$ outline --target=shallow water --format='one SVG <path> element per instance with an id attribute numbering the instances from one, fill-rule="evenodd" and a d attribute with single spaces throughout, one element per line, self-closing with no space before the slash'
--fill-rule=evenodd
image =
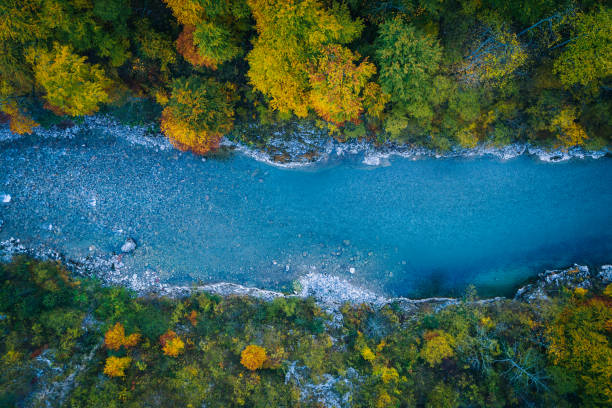
<path id="1" fill-rule="evenodd" d="M 153 269 L 165 282 L 226 281 L 271 288 L 290 287 L 292 280 L 311 271 L 342 276 L 359 285 L 387 294 L 415 296 L 457 294 L 473 282 L 482 295 L 505 294 L 541 270 L 575 263 L 600 264 L 612 261 L 612 160 L 605 158 L 546 163 L 525 155 L 506 161 L 490 158 L 411 159 L 392 156 L 386 167 L 365 166 L 362 155 L 350 155 L 301 169 L 281 169 L 238 154 L 222 160 L 205 160 L 187 153 L 134 145 L 121 137 L 89 131 L 70 139 L 29 137 L 0 143 L 0 194 L 11 194 L 10 203 L 0 203 L 1 240 L 14 236 L 31 245 L 42 243 L 74 257 L 115 253 L 128 236 L 137 240 L 138 250 L 122 259 L 136 274 Z"/>

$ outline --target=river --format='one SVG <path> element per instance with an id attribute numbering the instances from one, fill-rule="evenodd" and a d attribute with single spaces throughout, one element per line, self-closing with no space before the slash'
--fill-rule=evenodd
<path id="1" fill-rule="evenodd" d="M 335 275 L 383 294 L 417 296 L 456 295 L 473 283 L 481 295 L 506 294 L 544 268 L 563 267 L 576 263 L 597 264 L 612 262 L 612 161 L 608 158 L 571 160 L 550 164 L 527 154 L 504 161 L 493 157 L 415 158 L 391 157 L 381 166 L 364 165 L 363 154 L 347 154 L 310 166 L 292 169 L 276 167 L 239 153 L 220 158 L 206 159 L 167 148 L 164 143 L 139 145 L 117 132 L 84 130 L 69 137 L 26 137 L 0 141 L 0 194 L 11 201 L 0 204 L 0 241 L 16 236 L 29 246 L 43 244 L 75 258 L 91 255 L 106 256 L 117 252 L 128 236 L 135 239 L 139 247 L 122 259 L 134 275 L 153 270 L 163 282 L 174 283 L 227 281 L 267 288 L 290 288 L 293 280 L 309 272 Z"/>

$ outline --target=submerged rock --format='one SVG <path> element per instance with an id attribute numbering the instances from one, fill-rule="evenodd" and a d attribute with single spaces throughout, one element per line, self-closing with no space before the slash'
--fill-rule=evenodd
<path id="1" fill-rule="evenodd" d="M 121 246 L 121 251 L 125 253 L 129 253 L 134 251 L 135 250 L 137 245 L 136 244 L 135 240 L 131 238 L 128 238 L 125 243 Z"/>
<path id="2" fill-rule="evenodd" d="M 0 194 L 0 202 L 5 203 L 10 203 L 12 198 L 10 194 Z"/>

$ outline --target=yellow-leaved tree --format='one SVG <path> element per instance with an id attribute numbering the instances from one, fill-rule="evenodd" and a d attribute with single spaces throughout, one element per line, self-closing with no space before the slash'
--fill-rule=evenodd
<path id="1" fill-rule="evenodd" d="M 256 370 L 262 367 L 268 358 L 265 348 L 261 347 L 257 345 L 248 345 L 241 353 L 241 364 L 248 369 L 252 371 Z"/>
<path id="2" fill-rule="evenodd" d="M 427 331 L 423 336 L 425 344 L 420 353 L 422 358 L 432 367 L 442 362 L 442 360 L 453 356 L 454 352 L 453 348 L 454 344 L 454 339 L 452 335 L 441 330 L 434 330 L 430 331 Z"/>
<path id="3" fill-rule="evenodd" d="M 32 133 L 33 128 L 40 125 L 30 118 L 25 115 L 20 111 L 18 106 L 16 102 L 12 101 L 1 104 L 0 102 L 0 111 L 4 113 L 8 116 L 10 120 L 9 124 L 11 132 L 18 134 L 28 134 Z"/>
<path id="4" fill-rule="evenodd" d="M 566 148 L 583 145 L 588 137 L 582 126 L 576 122 L 576 116 L 575 109 L 563 107 L 556 116 L 553 117 L 550 124 L 549 129 L 556 137 L 559 143 L 559 147 Z"/>
<path id="5" fill-rule="evenodd" d="M 119 357 L 111 356 L 106 359 L 104 370 L 104 374 L 105 374 L 111 377 L 121 377 L 125 376 L 125 371 L 129 366 L 132 359 L 129 357 Z"/>
<path id="6" fill-rule="evenodd" d="M 30 48 L 27 53 L 27 58 L 33 69 L 36 82 L 45 92 L 44 98 L 51 110 L 73 116 L 88 115 L 96 112 L 101 104 L 110 102 L 109 90 L 112 83 L 99 65 L 86 62 L 86 58 L 75 54 L 69 46 L 57 44 L 50 50 L 44 47 Z"/>
<path id="7" fill-rule="evenodd" d="M 160 337 L 160 344 L 162 345 L 162 349 L 165 355 L 173 357 L 176 357 L 184 351 L 185 344 L 181 338 L 172 330 L 169 330 Z"/>
<path id="8" fill-rule="evenodd" d="M 270 99 L 271 107 L 284 113 L 291 112 L 300 117 L 306 117 L 310 109 L 314 109 L 323 118 L 338 124 L 356 120 L 363 109 L 363 91 L 367 81 L 375 73 L 375 67 L 366 60 L 355 66 L 356 56 L 343 46 L 359 36 L 363 27 L 361 21 L 352 19 L 346 6 L 335 5 L 327 9 L 320 0 L 283 0 L 272 2 L 265 0 L 248 0 L 255 20 L 258 34 L 252 50 L 248 55 L 249 69 L 248 76 L 252 85 Z"/>
<path id="9" fill-rule="evenodd" d="M 127 348 L 135 346 L 140 340 L 140 334 L 136 333 L 130 334 L 129 336 L 125 336 L 125 330 L 122 324 L 118 322 L 111 328 L 106 332 L 105 337 L 105 346 L 112 350 L 119 350 L 123 346 Z"/>
<path id="10" fill-rule="evenodd" d="M 309 74 L 309 79 L 311 87 L 309 98 L 314 110 L 324 119 L 337 125 L 342 125 L 348 121 L 356 122 L 364 110 L 364 92 L 369 80 L 376 72 L 376 67 L 366 59 L 360 63 L 355 64 L 359 57 L 348 49 L 339 45 L 332 45 L 325 48 L 324 52 L 316 61 Z"/>
<path id="11" fill-rule="evenodd" d="M 612 400 L 612 336 L 610 323 L 612 319 L 612 308 L 609 302 L 599 298 L 589 299 L 579 296 L 566 306 L 558 315 L 547 331 L 547 339 L 549 343 L 548 356 L 553 365 L 559 368 L 553 372 L 558 384 L 570 385 L 566 388 L 582 400 L 581 406 L 612 406 Z"/>

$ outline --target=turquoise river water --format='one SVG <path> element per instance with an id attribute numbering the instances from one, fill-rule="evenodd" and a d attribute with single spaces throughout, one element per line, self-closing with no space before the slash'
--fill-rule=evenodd
<path id="1" fill-rule="evenodd" d="M 608 158 L 547 163 L 527 155 L 504 161 L 490 157 L 472 158 L 418 159 L 391 157 L 387 166 L 366 166 L 359 153 L 298 169 L 278 168 L 237 153 L 223 159 L 206 159 L 173 150 L 136 145 L 113 135 L 84 132 L 71 138 L 22 138 L 0 142 L 0 195 L 12 197 L 9 202 L 0 203 L 0 241 L 16 236 L 29 246 L 43 244 L 73 257 L 115 254 L 128 236 L 139 243 L 135 252 L 122 258 L 135 274 L 154 270 L 162 281 L 173 283 L 227 281 L 269 288 L 290 287 L 293 280 L 311 271 L 338 276 L 381 293 L 414 296 L 458 294 L 469 284 L 475 284 L 481 294 L 505 294 L 543 269 L 581 263 L 593 265 L 612 262 L 612 161 Z"/>

